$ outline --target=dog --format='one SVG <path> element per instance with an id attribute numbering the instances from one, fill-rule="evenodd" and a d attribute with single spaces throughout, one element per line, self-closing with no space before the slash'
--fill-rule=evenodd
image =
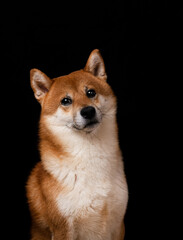
<path id="1" fill-rule="evenodd" d="M 31 84 L 35 97 L 41 105 L 41 110 L 39 126 L 39 148 L 41 161 L 34 167 L 28 179 L 26 187 L 27 197 L 32 221 L 31 230 L 31 240 L 123 240 L 125 232 L 124 223 L 124 218 L 127 206 L 128 198 L 128 188 L 124 170 L 124 165 L 118 139 L 118 130 L 116 118 L 117 99 L 107 81 L 104 62 L 99 50 L 95 49 L 91 53 L 85 65 L 84 69 L 73 72 L 67 75 L 51 79 L 44 73 L 37 69 L 30 70 L 30 78 Z"/>

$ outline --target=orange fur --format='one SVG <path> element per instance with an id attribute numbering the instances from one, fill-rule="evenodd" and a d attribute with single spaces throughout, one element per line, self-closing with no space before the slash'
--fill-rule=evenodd
<path id="1" fill-rule="evenodd" d="M 54 199 L 58 193 L 63 190 L 57 181 L 48 173 L 44 169 L 40 161 L 33 170 L 27 184 L 27 195 L 32 216 L 33 220 L 33 227 L 32 231 L 33 235 L 37 232 L 39 232 L 35 234 L 40 236 L 38 237 L 45 239 L 45 235 L 49 240 L 51 237 L 51 232 L 53 231 L 60 235 L 60 239 L 67 239 L 67 232 L 68 228 L 66 219 L 63 218 L 58 212 L 58 210 L 54 203 Z M 62 228 L 59 228 L 61 224 Z"/>
<path id="2" fill-rule="evenodd" d="M 95 139 L 100 142 L 96 146 L 96 156 L 99 156 L 99 164 L 107 163 L 112 169 L 103 169 L 103 165 L 99 166 L 101 173 L 96 174 L 96 183 L 93 179 L 92 171 L 96 172 L 97 168 L 92 162 L 93 160 L 87 159 L 88 146 L 84 152 L 85 146 L 79 146 L 80 135 L 86 137 L 87 144 L 90 133 L 73 130 L 73 134 L 68 135 L 64 128 L 62 135 L 59 132 L 61 128 L 58 119 L 61 116 L 56 114 L 58 110 L 62 112 L 63 117 L 76 116 L 81 109 L 87 106 L 93 106 L 97 109 L 99 113 L 102 112 L 101 105 L 109 104 L 109 108 L 105 114 L 111 111 L 111 115 L 115 114 L 116 102 L 115 95 L 106 81 L 105 69 L 103 60 L 98 50 L 94 50 L 91 54 L 84 69 L 72 73 L 68 75 L 52 79 L 49 78 L 39 70 L 35 69 L 31 70 L 31 85 L 36 97 L 41 104 L 42 108 L 41 112 L 39 134 L 40 140 L 39 147 L 41 160 L 32 171 L 29 177 L 26 188 L 28 201 L 32 219 L 32 240 L 70 240 L 99 239 L 120 240 L 124 240 L 124 215 L 127 203 L 127 187 L 122 168 L 121 153 L 117 138 L 117 126 L 116 121 L 111 120 L 105 131 Z M 111 142 L 109 146 L 115 144 L 108 152 L 113 151 L 114 161 L 111 157 L 111 163 L 103 157 L 101 150 L 97 152 L 98 147 L 106 141 L 110 143 L 110 140 L 104 139 L 99 140 L 106 131 L 110 128 L 114 130 L 110 137 L 115 139 L 115 143 Z M 69 196 L 76 187 L 81 191 L 83 198 L 77 201 L 83 201 L 83 207 L 72 206 L 72 202 L 68 203 Z M 121 190 L 115 192 L 116 198 L 110 193 L 106 198 L 99 194 L 103 189 L 102 184 L 108 189 L 109 184 L 117 184 L 110 189 L 115 188 Z M 92 180 L 98 189 L 102 188 L 96 192 L 98 199 L 90 201 L 86 196 L 90 196 L 89 184 Z M 72 106 L 60 106 L 61 99 L 69 95 L 73 99 Z M 98 94 L 92 100 L 86 96 L 86 89 L 94 89 Z M 69 147 L 69 142 L 64 139 L 79 139 Z M 77 148 L 76 143 L 82 154 L 79 156 L 72 152 Z M 88 169 L 83 165 L 85 167 L 80 167 L 86 159 L 89 165 Z M 54 116 L 56 122 L 52 121 L 49 125 L 47 120 Z M 62 179 L 61 176 L 70 166 L 70 170 Z M 119 223 L 117 229 L 115 229 L 115 221 Z M 119 205 L 121 208 L 124 214 L 120 214 Z M 84 184 L 87 180 L 86 176 L 88 176 L 88 184 Z M 109 176 L 112 172 L 114 168 L 114 175 Z M 55 131 L 52 130 L 52 123 L 54 126 Z M 112 180 L 117 173 L 116 180 Z M 92 158 L 94 154 L 89 152 Z M 60 199 L 64 199 L 63 205 Z M 64 212 L 63 206 L 67 206 Z M 74 214 L 68 214 L 71 210 Z M 108 190 L 104 189 L 106 195 Z M 87 155 L 83 157 L 83 152 Z M 106 235 L 109 231 L 110 236 Z M 90 169 L 94 166 L 94 170 Z"/>

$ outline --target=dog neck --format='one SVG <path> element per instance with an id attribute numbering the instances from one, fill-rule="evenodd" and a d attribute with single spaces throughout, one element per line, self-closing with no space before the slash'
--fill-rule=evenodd
<path id="1" fill-rule="evenodd" d="M 75 168 L 82 164 L 83 168 L 83 162 L 88 165 L 89 164 L 94 164 L 98 165 L 98 159 L 104 159 L 112 157 L 120 152 L 118 144 L 117 127 L 116 121 L 115 117 L 109 121 L 103 121 L 94 132 L 89 133 L 78 131 L 74 129 L 71 129 L 64 127 L 51 126 L 49 118 L 41 120 L 40 125 L 40 149 L 41 159 L 44 166 L 47 171 L 53 175 L 61 180 L 65 177 L 61 174 L 64 168 Z"/>

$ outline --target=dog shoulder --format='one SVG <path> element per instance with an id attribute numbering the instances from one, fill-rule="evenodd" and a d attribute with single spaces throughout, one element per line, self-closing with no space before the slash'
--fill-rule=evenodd
<path id="1" fill-rule="evenodd" d="M 42 163 L 43 162 L 39 162 L 34 168 L 31 173 L 27 182 L 26 191 L 27 189 L 27 195 L 30 202 L 32 201 L 30 200 L 38 202 L 39 199 L 42 203 L 43 205 L 44 201 L 51 201 L 50 195 L 53 199 L 62 189 L 62 187 L 60 183 L 49 173 L 45 169 Z M 36 197 L 36 201 L 35 199 Z"/>
<path id="2" fill-rule="evenodd" d="M 51 232 L 57 232 L 57 229 L 59 229 L 59 234 L 61 230 L 61 235 L 66 236 L 68 233 L 68 226 L 67 219 L 63 217 L 59 211 L 57 206 L 55 200 L 58 194 L 62 191 L 62 187 L 60 183 L 51 175 L 45 170 L 41 162 L 39 162 L 32 171 L 28 180 L 26 188 L 27 188 L 27 195 L 31 212 L 33 223 L 37 225 L 40 228 L 46 229 L 49 228 Z M 63 227 L 60 231 L 60 226 Z"/>

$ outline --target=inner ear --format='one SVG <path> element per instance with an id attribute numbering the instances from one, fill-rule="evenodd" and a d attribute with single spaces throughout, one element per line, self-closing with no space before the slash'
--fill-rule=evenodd
<path id="1" fill-rule="evenodd" d="M 101 71 L 101 67 L 102 67 L 100 63 L 98 62 L 99 63 L 95 64 L 95 66 L 93 70 L 93 74 L 96 76 L 99 76 Z"/>
<path id="2" fill-rule="evenodd" d="M 37 69 L 32 69 L 30 72 L 30 74 L 31 86 L 34 92 L 35 98 L 41 103 L 45 95 L 49 90 L 52 84 L 52 80 L 45 74 L 39 70 Z"/>
<path id="3" fill-rule="evenodd" d="M 85 71 L 92 73 L 93 75 L 103 80 L 106 80 L 107 78 L 107 76 L 105 70 L 105 65 L 102 57 L 98 49 L 96 49 L 92 51 L 89 57 L 85 67 L 84 70 Z"/>
<path id="4" fill-rule="evenodd" d="M 45 93 L 49 91 L 49 89 L 41 82 L 37 81 L 37 86 L 40 90 L 41 92 Z"/>

